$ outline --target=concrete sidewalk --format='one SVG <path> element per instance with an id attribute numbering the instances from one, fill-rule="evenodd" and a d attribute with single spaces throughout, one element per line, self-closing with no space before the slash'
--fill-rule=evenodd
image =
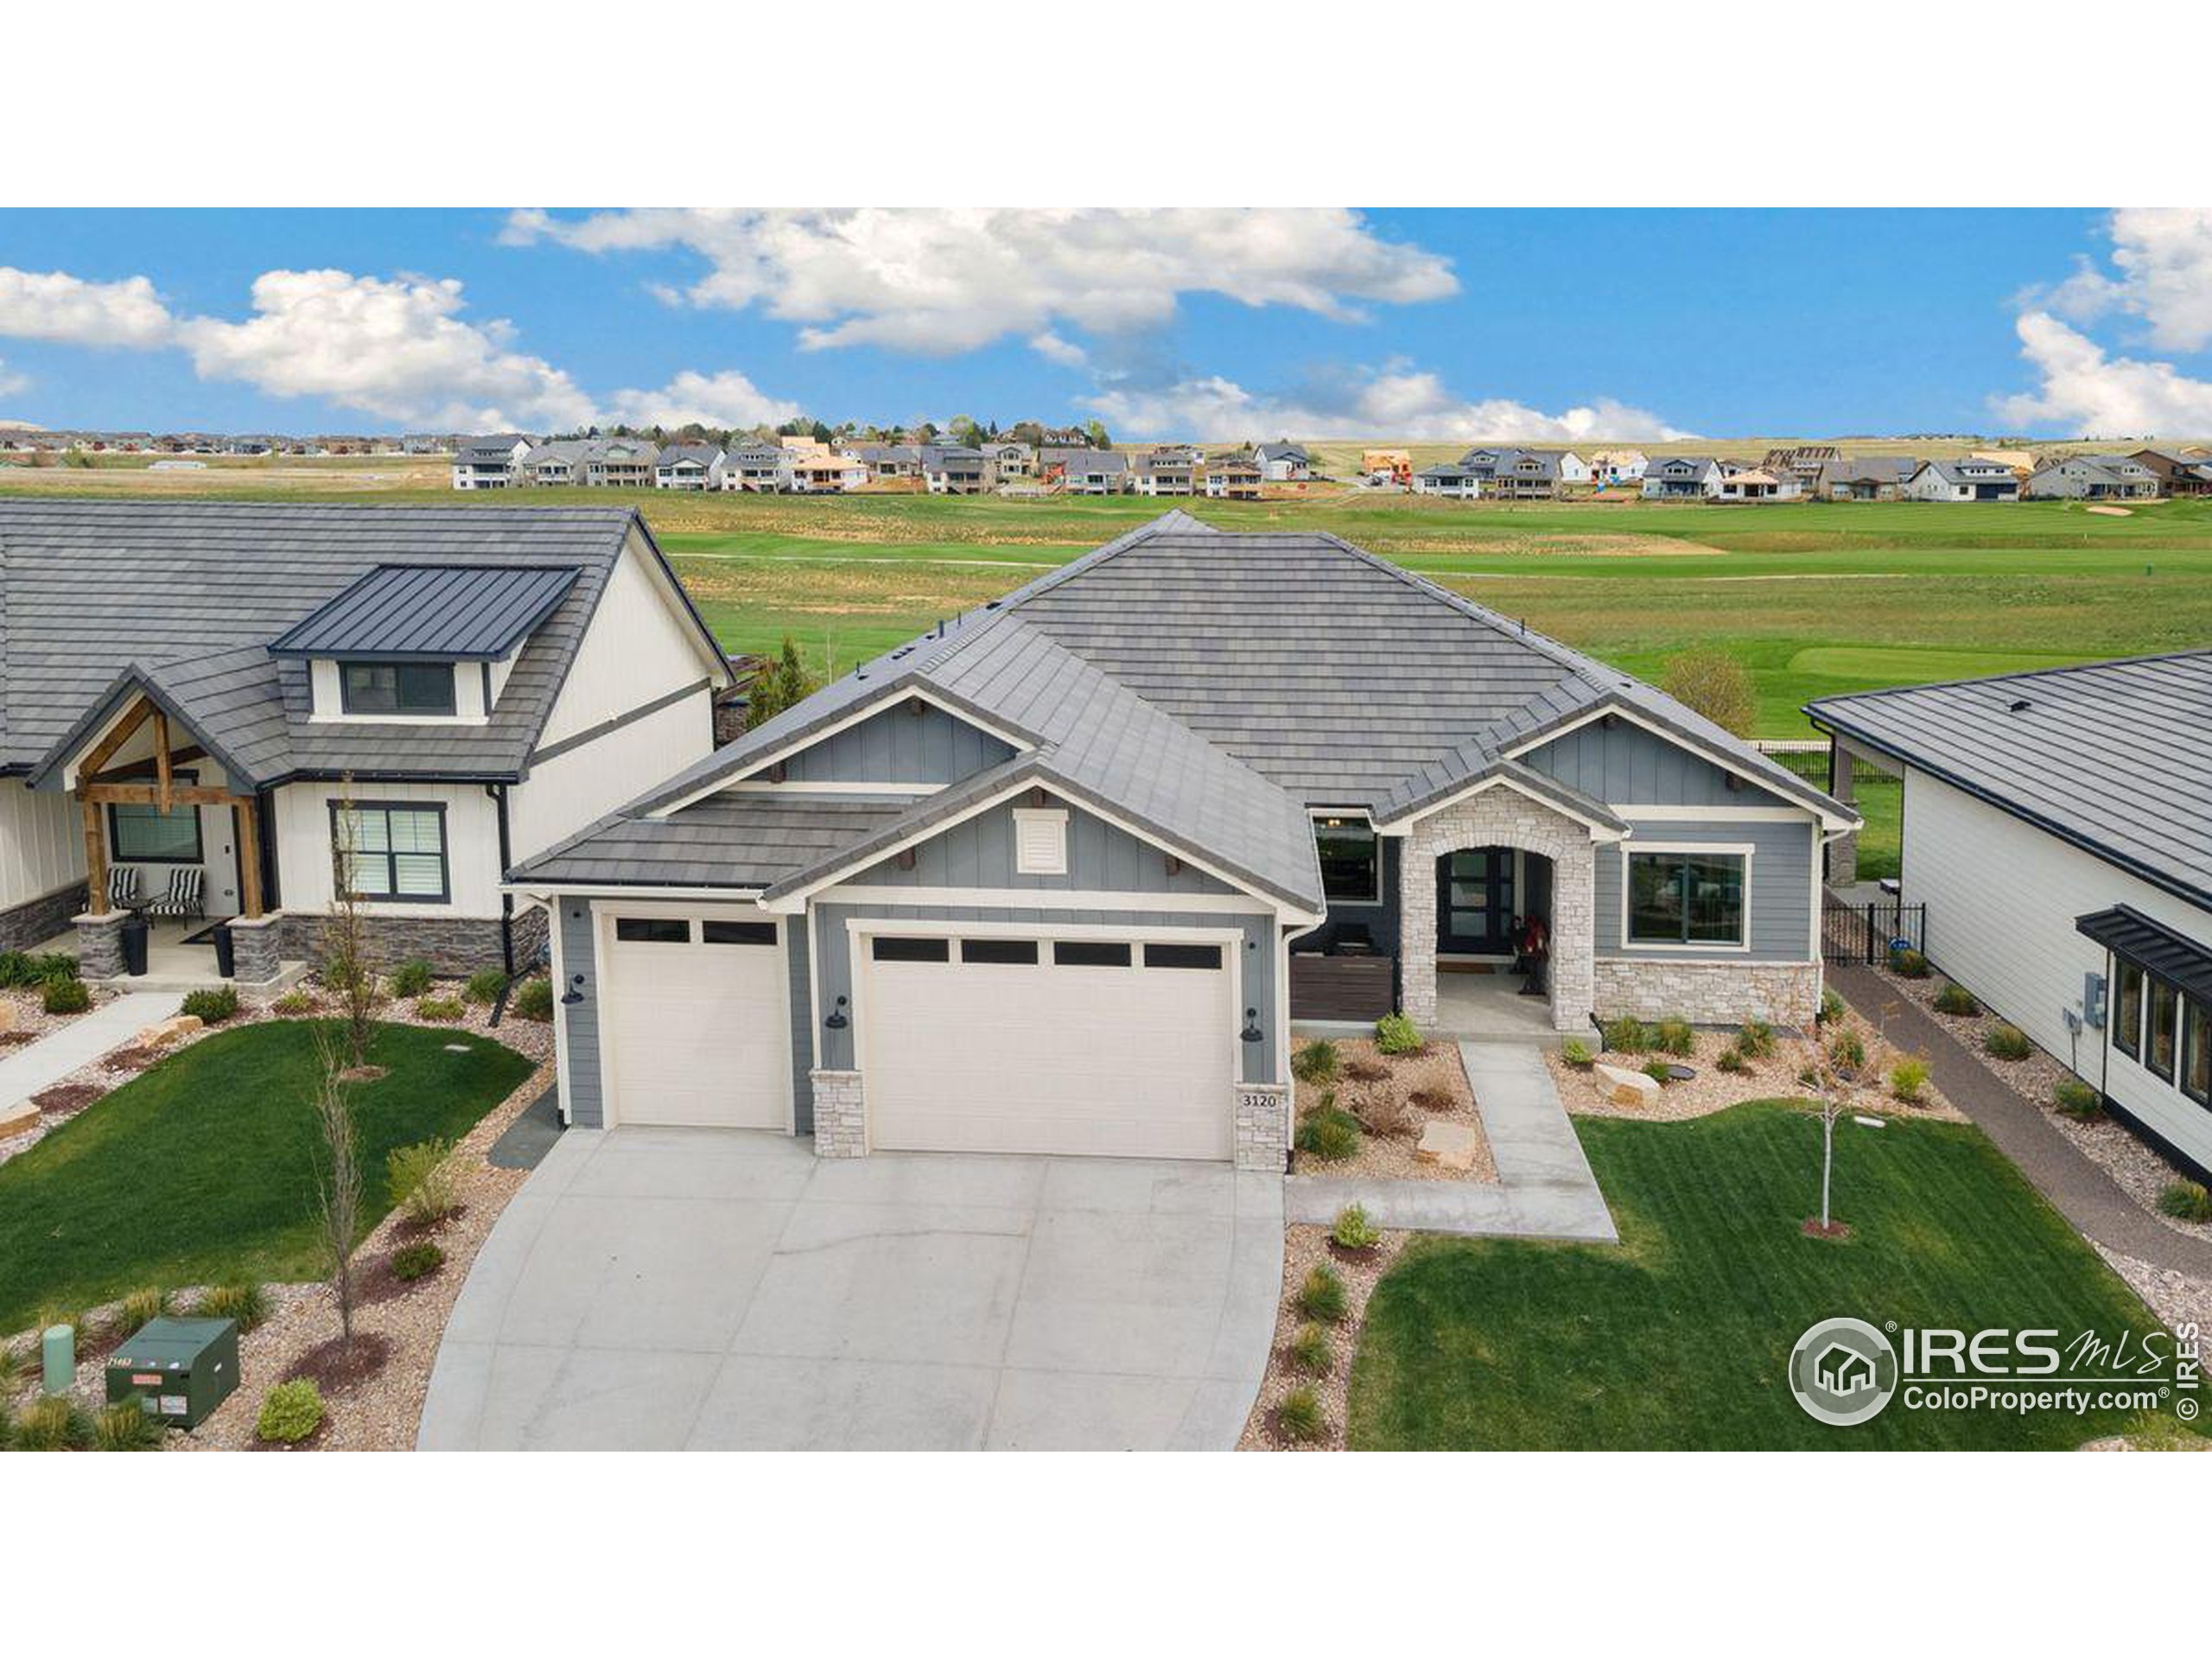
<path id="1" fill-rule="evenodd" d="M 2180 1234 L 2146 1213 L 2035 1105 L 2000 1080 L 1939 1020 L 1868 967 L 1830 964 L 1828 981 L 1852 1006 L 1871 1020 L 1886 1007 L 1888 1039 L 1902 1052 L 1924 1053 L 1936 1089 L 1979 1127 L 2078 1232 L 2110 1250 L 2195 1277 L 2212 1277 L 2212 1244 Z"/>
<path id="2" fill-rule="evenodd" d="M 176 1013 L 182 999 L 177 993 L 134 992 L 124 995 L 0 1058 L 0 1116 L 110 1051 L 126 1043 L 138 1031 Z"/>
<path id="3" fill-rule="evenodd" d="M 1453 1235 L 1543 1237 L 1617 1243 L 1618 1232 L 1537 1045 L 1521 1042 L 1462 1042 L 1459 1046 L 1499 1174 L 1498 1182 L 1366 1179 L 1292 1175 L 1284 1183 L 1285 1220 L 1293 1224 L 1330 1224 L 1344 1206 L 1357 1202 L 1376 1226 Z"/>

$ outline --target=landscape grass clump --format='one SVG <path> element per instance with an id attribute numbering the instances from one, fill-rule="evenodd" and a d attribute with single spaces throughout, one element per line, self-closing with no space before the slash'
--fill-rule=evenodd
<path id="1" fill-rule="evenodd" d="M 1855 1071 L 1866 1065 L 1866 1054 L 1864 1039 L 1855 1028 L 1843 1027 L 1834 1033 L 1827 1046 L 1830 1062 L 1840 1069 Z"/>
<path id="2" fill-rule="evenodd" d="M 1936 1011 L 1949 1015 L 1962 1017 L 1978 1015 L 1981 1011 L 1981 1006 L 1976 997 L 1961 985 L 1953 982 L 1945 984 L 1933 999 L 1933 1006 Z"/>
<path id="3" fill-rule="evenodd" d="M 284 1017 L 295 1018 L 310 1014 L 317 1007 L 314 995 L 304 988 L 296 987 L 275 999 L 270 1005 L 273 1012 Z"/>
<path id="4" fill-rule="evenodd" d="M 1725 1073 L 1741 1075 L 1749 1073 L 1751 1068 L 1739 1045 L 1732 1044 L 1719 1052 L 1714 1063 L 1717 1069 Z"/>
<path id="5" fill-rule="evenodd" d="M 1294 1052 L 1291 1063 L 1294 1076 L 1300 1082 L 1323 1084 L 1335 1080 L 1340 1069 L 1338 1051 L 1332 1041 L 1324 1039 L 1307 1042 Z"/>
<path id="6" fill-rule="evenodd" d="M 1770 1058 L 1775 1051 L 1777 1038 L 1773 1026 L 1766 1020 L 1754 1018 L 1745 1021 L 1739 1028 L 1735 1046 L 1744 1058 L 1756 1059 Z"/>
<path id="7" fill-rule="evenodd" d="M 252 1281 L 238 1281 L 208 1287 L 199 1298 L 193 1310 L 197 1317 L 235 1320 L 241 1333 L 250 1332 L 265 1321 L 270 1313 L 270 1300 L 262 1284 Z"/>
<path id="8" fill-rule="evenodd" d="M 388 975 L 388 988 L 393 996 L 401 998 L 417 997 L 429 990 L 434 980 L 433 966 L 424 959 L 412 959 L 396 965 Z"/>
<path id="9" fill-rule="evenodd" d="M 466 1011 L 462 1000 L 455 996 L 440 996 L 423 995 L 416 1001 L 416 1014 L 419 1019 L 430 1023 L 448 1024 L 460 1021 Z"/>
<path id="10" fill-rule="evenodd" d="M 1686 1058 L 1694 1052 L 1695 1037 L 1694 1027 L 1688 1020 L 1678 1018 L 1669 1018 L 1659 1022 L 1652 1034 L 1652 1046 L 1662 1053 Z"/>
<path id="11" fill-rule="evenodd" d="M 1823 988 L 1820 1000 L 1816 1017 L 1816 1024 L 1828 1024 L 1841 1020 L 1847 1011 L 1847 1006 L 1840 993 L 1830 988 Z"/>
<path id="12" fill-rule="evenodd" d="M 302 1378 L 273 1385 L 264 1396 L 256 1427 L 257 1438 L 265 1442 L 295 1445 L 309 1439 L 321 1425 L 326 1411 L 319 1388 L 312 1379 Z"/>
<path id="13" fill-rule="evenodd" d="M 238 1011 L 239 999 L 234 986 L 226 986 L 200 989 L 190 992 L 183 998 L 181 1011 L 183 1014 L 197 1018 L 208 1026 L 219 1025 L 234 1017 Z"/>
<path id="14" fill-rule="evenodd" d="M 13 1450 L 29 1452 L 91 1450 L 95 1442 L 95 1427 L 88 1413 L 68 1395 L 45 1395 L 23 1408 L 14 1422 L 11 1440 Z"/>
<path id="15" fill-rule="evenodd" d="M 493 1004 L 506 988 L 509 982 L 508 976 L 500 969 L 490 968 L 477 971 L 465 982 L 461 992 L 462 998 L 469 1003 L 480 1006 Z"/>
<path id="16" fill-rule="evenodd" d="M 2103 1099 L 2100 1091 L 2093 1086 L 2074 1077 L 2059 1080 L 2054 1090 L 2054 1104 L 2061 1113 L 2081 1121 L 2093 1121 L 2103 1116 Z"/>
<path id="17" fill-rule="evenodd" d="M 1643 1022 L 1633 1016 L 1621 1015 L 1605 1021 L 1599 1029 L 1604 1046 L 1607 1050 L 1627 1053 L 1642 1053 L 1651 1046 L 1651 1033 Z"/>
<path id="18" fill-rule="evenodd" d="M 426 1277 L 438 1269 L 447 1259 L 444 1250 L 434 1242 L 423 1240 L 400 1247 L 391 1256 L 391 1267 L 394 1275 L 404 1282 L 412 1283 Z"/>
<path id="19" fill-rule="evenodd" d="M 1325 1431 L 1325 1421 L 1318 1395 L 1310 1386 L 1301 1385 L 1290 1390 L 1277 1408 L 1276 1421 L 1285 1439 L 1299 1443 L 1310 1443 L 1321 1439 Z"/>
<path id="20" fill-rule="evenodd" d="M 1905 947 L 1891 950 L 1890 957 L 1890 966 L 1893 973 L 1903 978 L 1916 980 L 1927 978 L 1930 973 L 1929 965 L 1924 954 L 1916 949 Z"/>
<path id="21" fill-rule="evenodd" d="M 1409 1018 L 1401 1013 L 1394 1013 L 1379 1018 L 1375 1027 L 1374 1039 L 1377 1050 L 1384 1055 L 1399 1056 L 1418 1053 L 1425 1046 L 1418 1030 Z"/>
<path id="22" fill-rule="evenodd" d="M 1350 1250 L 1362 1250 L 1372 1248 L 1379 1242 L 1380 1233 L 1374 1226 L 1363 1206 L 1356 1204 L 1347 1206 L 1338 1213 L 1332 1230 L 1332 1240 L 1341 1248 Z"/>
<path id="23" fill-rule="evenodd" d="M 553 998 L 550 979 L 541 976 L 524 980 L 514 996 L 512 1006 L 513 1013 L 520 1018 L 539 1023 L 548 1023 L 552 1017 Z"/>
<path id="24" fill-rule="evenodd" d="M 2193 1224 L 2212 1223 L 2212 1192 L 2202 1184 L 2193 1180 L 2183 1179 L 2168 1184 L 2159 1193 L 2158 1206 L 2162 1213 L 2177 1219 Z"/>
<path id="25" fill-rule="evenodd" d="M 1561 1048 L 1561 1057 L 1567 1064 L 1580 1070 L 1588 1070 L 1595 1064 L 1595 1057 L 1586 1042 L 1579 1038 L 1572 1038 L 1566 1040 Z"/>
<path id="26" fill-rule="evenodd" d="M 1663 1088 L 1672 1084 L 1675 1080 L 1672 1072 L 1672 1063 L 1662 1058 L 1654 1058 L 1646 1061 L 1641 1068 L 1642 1071 Z"/>
<path id="27" fill-rule="evenodd" d="M 1297 1309 L 1305 1319 L 1331 1325 L 1343 1321 L 1349 1309 L 1348 1295 L 1344 1280 L 1334 1268 L 1324 1262 L 1311 1268 L 1301 1282 L 1296 1299 Z"/>
<path id="28" fill-rule="evenodd" d="M 164 1430 L 161 1423 L 135 1399 L 127 1399 L 99 1410 L 92 1423 L 92 1448 L 105 1452 L 142 1452 L 156 1450 L 162 1444 Z"/>
<path id="29" fill-rule="evenodd" d="M 1891 1070 L 1890 1079 L 1891 1095 L 1899 1102 L 1909 1104 L 1920 1103 L 1929 1077 L 1929 1067 L 1924 1061 L 1914 1058 L 1902 1061 Z"/>
<path id="30" fill-rule="evenodd" d="M 1309 1375 L 1325 1375 L 1333 1364 L 1333 1347 L 1325 1326 L 1307 1321 L 1298 1327 L 1288 1345 L 1289 1359 L 1295 1368 Z"/>
<path id="31" fill-rule="evenodd" d="M 1333 1090 L 1325 1092 L 1319 1103 L 1300 1117 L 1294 1142 L 1299 1151 L 1325 1161 L 1341 1161 L 1355 1156 L 1360 1149 L 1363 1134 L 1357 1118 L 1336 1104 Z"/>
<path id="32" fill-rule="evenodd" d="M 445 1220 L 459 1208 L 458 1179 L 452 1155 L 454 1143 L 441 1137 L 393 1148 L 386 1156 L 387 1191 L 395 1205 L 417 1228 L 432 1226 Z"/>
<path id="33" fill-rule="evenodd" d="M 51 978 L 45 982 L 41 994 L 41 1005 L 46 1014 L 57 1015 L 81 1013 L 91 1007 L 92 998 L 90 989 L 80 978 Z"/>
<path id="34" fill-rule="evenodd" d="M 121 1300 L 118 1322 L 124 1331 L 135 1332 L 147 1324 L 170 1313 L 174 1303 L 170 1292 L 160 1287 L 147 1287 L 133 1292 Z"/>
<path id="35" fill-rule="evenodd" d="M 2011 1024 L 2001 1022 L 1991 1027 L 1983 1039 L 1983 1047 L 1992 1057 L 2008 1061 L 2025 1060 L 2033 1053 L 2033 1045 L 2024 1033 Z"/>

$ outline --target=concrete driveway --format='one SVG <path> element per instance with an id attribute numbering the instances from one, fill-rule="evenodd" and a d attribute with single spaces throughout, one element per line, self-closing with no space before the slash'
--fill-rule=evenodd
<path id="1" fill-rule="evenodd" d="M 474 1262 L 440 1348 L 417 1442 L 423 1448 L 613 1449 L 1225 1449 L 1233 1446 L 1255 1395 L 1272 1338 L 1281 1271 L 1282 1181 L 1213 1164 L 881 1153 L 860 1160 L 817 1160 L 809 1142 L 765 1132 L 622 1128 L 567 1133 L 508 1207 Z"/>

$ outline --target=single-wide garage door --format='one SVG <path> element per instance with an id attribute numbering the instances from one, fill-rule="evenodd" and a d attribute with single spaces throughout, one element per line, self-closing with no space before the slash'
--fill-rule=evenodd
<path id="1" fill-rule="evenodd" d="M 865 938 L 863 1091 L 872 1145 L 880 1148 L 1227 1160 L 1232 1154 L 1236 1021 L 1232 996 L 1233 954 L 1226 944 L 1172 940 L 878 935 Z"/>
<path id="2" fill-rule="evenodd" d="M 602 939 L 601 995 L 612 1122 L 789 1128 L 790 1044 L 785 963 L 778 923 L 721 918 L 614 914 Z"/>

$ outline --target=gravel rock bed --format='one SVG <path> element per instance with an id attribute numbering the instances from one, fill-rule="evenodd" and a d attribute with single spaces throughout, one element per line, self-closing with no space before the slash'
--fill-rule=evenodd
<path id="1" fill-rule="evenodd" d="M 2179 1235 L 2212 1240 L 2212 1224 L 2190 1224 L 2164 1214 L 2157 1206 L 2163 1188 L 2187 1177 L 2124 1125 L 2107 1118 L 2086 1122 L 2056 1110 L 2054 1100 L 2057 1084 L 2079 1075 L 2062 1061 L 2037 1046 L 2025 1060 L 2004 1061 L 1989 1055 L 1981 1045 L 1986 1032 L 2003 1021 L 1987 1010 L 1973 1016 L 1947 1014 L 1934 1009 L 1934 999 L 1948 982 L 1937 975 L 1921 980 L 1904 979 L 1884 968 L 1877 969 L 1886 982 L 1929 1011 L 1933 1018 L 1954 1032 L 1971 1055 L 1997 1078 L 2032 1104 L 2090 1160 L 2102 1168 L 2145 1213 Z"/>
<path id="2" fill-rule="evenodd" d="M 1546 1061 L 1570 1115 L 1654 1122 L 1679 1122 L 1697 1119 L 1749 1101 L 1807 1094 L 1798 1077 L 1820 1052 L 1809 1039 L 1777 1033 L 1772 1055 L 1749 1062 L 1750 1071 L 1741 1073 L 1722 1072 L 1716 1065 L 1719 1055 L 1737 1039 L 1734 1031 L 1697 1031 L 1691 1057 L 1599 1054 L 1599 1060 L 1637 1070 L 1651 1058 L 1677 1059 L 1697 1071 L 1695 1078 L 1663 1085 L 1656 1108 L 1619 1106 L 1606 1098 L 1593 1068 L 1586 1071 L 1568 1064 L 1558 1050 L 1546 1050 Z M 1882 1039 L 1872 1025 L 1851 1014 L 1844 1022 L 1858 1030 L 1868 1052 L 1867 1079 L 1855 1109 L 1891 1116 L 1959 1122 L 1965 1118 L 1930 1083 L 1923 1087 L 1919 1103 L 1908 1105 L 1891 1097 L 1885 1081 L 1891 1068 L 1909 1057 Z"/>
<path id="3" fill-rule="evenodd" d="M 1476 1100 L 1455 1043 L 1432 1041 L 1414 1055 L 1384 1056 L 1368 1039 L 1340 1039 L 1334 1041 L 1340 1060 L 1338 1076 L 1328 1084 L 1294 1084 L 1294 1111 L 1300 1116 L 1318 1104 L 1323 1093 L 1334 1090 L 1338 1105 L 1351 1110 L 1363 1091 L 1387 1090 L 1406 1104 L 1404 1129 L 1389 1136 L 1363 1132 L 1360 1151 L 1351 1159 L 1331 1162 L 1299 1153 L 1293 1160 L 1297 1174 L 1321 1179 L 1374 1179 L 1495 1182 L 1498 1177 Z M 1472 1128 L 1477 1139 L 1472 1166 L 1464 1172 L 1416 1160 L 1414 1154 L 1425 1126 L 1434 1120 Z M 1433 1110 L 1409 1103 L 1415 1093 L 1445 1100 L 1448 1103 Z M 1351 1071 L 1380 1067 L 1385 1075 L 1370 1080 L 1354 1078 Z"/>
<path id="4" fill-rule="evenodd" d="M 2093 1247 L 2143 1300 L 2158 1319 L 2170 1329 L 2193 1323 L 2202 1331 L 2212 1332 L 2212 1281 L 2164 1268 L 2109 1249 L 2091 1241 Z"/>
<path id="5" fill-rule="evenodd" d="M 1285 1230 L 1284 1274 L 1277 1325 L 1267 1372 L 1236 1448 L 1241 1451 L 1341 1451 L 1346 1449 L 1349 1374 L 1363 1325 L 1366 1307 L 1375 1288 L 1414 1235 L 1405 1231 L 1381 1232 L 1377 1247 L 1363 1260 L 1346 1260 L 1332 1250 L 1328 1228 L 1290 1225 Z M 1295 1306 L 1296 1294 L 1310 1268 L 1326 1260 L 1345 1281 L 1347 1311 L 1343 1321 L 1331 1328 L 1332 1357 L 1327 1374 L 1315 1377 L 1296 1368 L 1287 1357 L 1288 1344 L 1305 1320 Z M 1272 1414 L 1286 1395 L 1300 1385 L 1312 1386 L 1320 1402 L 1325 1422 L 1321 1438 L 1311 1442 L 1291 1442 L 1277 1435 Z"/>

